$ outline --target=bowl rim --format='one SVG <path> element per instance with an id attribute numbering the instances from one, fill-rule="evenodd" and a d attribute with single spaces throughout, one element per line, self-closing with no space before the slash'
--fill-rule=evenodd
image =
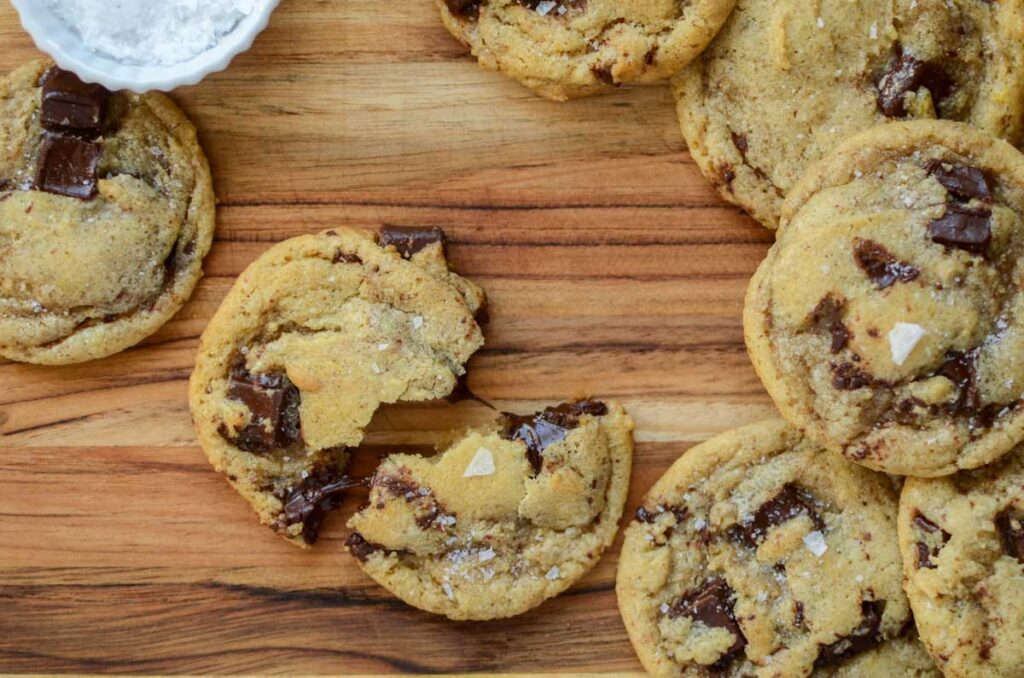
<path id="1" fill-rule="evenodd" d="M 129 90 L 139 93 L 155 90 L 169 91 L 181 86 L 194 85 L 212 73 L 224 70 L 236 56 L 248 50 L 258 36 L 269 24 L 270 17 L 281 0 L 260 0 L 252 13 L 240 21 L 239 25 L 213 47 L 184 62 L 166 65 L 144 65 L 126 64 L 88 50 L 70 28 L 64 24 L 42 0 L 9 0 L 18 13 L 23 27 L 30 35 L 38 49 L 49 54 L 60 67 L 73 72 L 85 81 L 100 84 L 111 90 Z"/>

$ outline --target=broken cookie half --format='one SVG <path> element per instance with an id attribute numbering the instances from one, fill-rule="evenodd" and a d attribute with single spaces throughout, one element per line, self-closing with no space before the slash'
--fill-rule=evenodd
<path id="1" fill-rule="evenodd" d="M 550 408 L 529 416 L 506 415 L 491 427 L 469 431 L 442 453 L 429 458 L 398 453 L 383 461 L 371 481 L 369 504 L 348 521 L 354 531 L 346 544 L 365 572 L 409 605 L 457 620 L 484 620 L 517 616 L 567 589 L 594 566 L 615 536 L 627 494 L 632 460 L 632 420 L 619 404 L 586 399 Z"/>
<path id="2" fill-rule="evenodd" d="M 445 258 L 443 233 L 438 229 L 391 229 L 375 233 L 341 229 L 294 238 L 276 245 L 244 271 L 204 332 L 190 386 L 190 405 L 199 440 L 211 462 L 250 503 L 262 521 L 299 546 L 314 544 L 323 516 L 338 505 L 350 483 L 344 475 L 349 449 L 359 445 L 376 410 L 383 404 L 441 399 L 452 393 L 465 373 L 464 363 L 484 342 L 476 317 L 483 307 L 484 295 L 476 285 L 450 272 Z"/>

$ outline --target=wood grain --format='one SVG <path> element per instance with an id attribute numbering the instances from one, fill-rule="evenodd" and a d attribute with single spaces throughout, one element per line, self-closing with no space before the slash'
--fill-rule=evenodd
<path id="1" fill-rule="evenodd" d="M 196 123 L 213 165 L 220 202 L 217 241 L 196 296 L 173 321 L 143 345 L 106 360 L 56 370 L 0 362 L 0 672 L 185 673 L 248 673 L 634 671 L 639 669 L 618 615 L 613 588 L 617 548 L 571 592 L 518 619 L 485 624 L 454 624 L 407 608 L 362 576 L 341 547 L 345 510 L 335 517 L 317 550 L 303 554 L 258 526 L 246 506 L 207 465 L 190 429 L 185 388 L 199 334 L 234 279 L 253 258 L 282 238 L 337 225 L 438 225 L 448 231 L 455 268 L 485 286 L 493 302 L 486 347 L 471 361 L 471 388 L 504 409 L 523 411 L 574 395 L 593 394 L 622 400 L 637 419 L 637 455 L 630 509 L 674 458 L 718 431 L 770 415 L 772 410 L 744 352 L 739 315 L 746 283 L 772 236 L 718 199 L 682 147 L 668 90 L 655 86 L 562 105 L 545 102 L 498 75 L 481 71 L 442 29 L 430 1 L 285 0 L 267 32 L 229 70 L 174 95 Z M 378 415 L 357 464 L 365 472 L 386 451 L 431 445 L 448 428 L 488 418 L 487 409 L 470 404 L 390 407 Z M 37 56 L 9 6 L 0 6 L 0 71 Z"/>

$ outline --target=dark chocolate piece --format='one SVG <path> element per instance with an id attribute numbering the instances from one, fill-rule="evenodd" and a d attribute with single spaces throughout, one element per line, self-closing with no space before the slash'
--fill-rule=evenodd
<path id="1" fill-rule="evenodd" d="M 916 59 L 901 47 L 899 53 L 889 64 L 876 83 L 878 92 L 877 101 L 880 108 L 887 117 L 902 117 L 907 114 L 904 98 L 907 93 L 924 88 L 929 90 L 938 114 L 941 103 L 953 90 L 954 82 L 940 65 Z"/>
<path id="2" fill-rule="evenodd" d="M 286 448 L 300 438 L 300 419 L 299 408 L 301 401 L 301 393 L 284 373 L 254 374 L 249 372 L 241 362 L 233 367 L 229 376 L 228 397 L 242 402 L 251 412 L 251 420 L 231 441 L 240 449 L 254 453 L 264 453 L 273 449 Z M 227 432 L 222 429 L 222 436 Z"/>
<path id="3" fill-rule="evenodd" d="M 359 532 L 354 532 L 345 540 L 345 545 L 349 550 L 352 555 L 362 562 L 366 562 L 371 555 L 378 552 L 383 552 L 386 554 L 401 554 L 406 552 L 399 550 L 386 549 L 381 545 L 369 542 Z"/>
<path id="4" fill-rule="evenodd" d="M 358 255 L 349 253 L 340 250 L 337 251 L 332 259 L 332 263 L 363 264 L 362 260 Z"/>
<path id="5" fill-rule="evenodd" d="M 111 93 L 101 85 L 85 83 L 73 73 L 55 66 L 44 75 L 42 81 L 42 99 L 40 111 L 40 123 L 46 130 L 75 135 L 90 139 L 97 137 L 101 133 L 106 105 Z"/>
<path id="6" fill-rule="evenodd" d="M 933 241 L 948 248 L 957 248 L 979 256 L 985 254 L 991 241 L 991 210 L 986 208 L 970 209 L 958 204 L 948 204 L 944 215 L 928 223 L 928 231 Z"/>
<path id="7" fill-rule="evenodd" d="M 950 414 L 958 414 L 976 411 L 980 404 L 980 398 L 976 384 L 976 352 L 967 353 L 955 351 L 947 354 L 945 363 L 939 369 L 936 374 L 950 380 L 959 389 L 958 397 L 948 408 Z"/>
<path id="8" fill-rule="evenodd" d="M 845 348 L 848 343 L 850 335 L 849 331 L 843 322 L 843 315 L 845 308 L 845 303 L 829 294 L 821 300 L 812 312 L 811 321 L 817 328 L 830 334 L 831 338 L 830 350 L 834 354 Z"/>
<path id="9" fill-rule="evenodd" d="M 838 365 L 833 365 L 833 386 L 839 390 L 855 390 L 874 385 L 876 382 L 872 376 L 859 368 L 854 364 L 850 362 L 846 362 Z"/>
<path id="10" fill-rule="evenodd" d="M 612 69 L 610 65 L 605 65 L 601 66 L 593 66 L 591 69 L 592 74 L 599 80 L 608 85 L 616 85 L 616 83 Z"/>
<path id="11" fill-rule="evenodd" d="M 853 656 L 878 646 L 883 640 L 880 630 L 882 616 L 885 606 L 884 601 L 862 601 L 862 623 L 848 635 L 826 645 L 819 645 L 819 653 L 813 666 L 817 669 L 838 664 Z"/>
<path id="12" fill-rule="evenodd" d="M 520 440 L 526 444 L 528 458 L 535 473 L 539 473 L 543 465 L 543 451 L 548 447 L 565 439 L 568 432 L 578 427 L 582 415 L 602 416 L 607 414 L 607 406 L 599 401 L 585 400 L 572 403 L 567 403 L 530 415 L 523 416 L 505 413 L 505 423 L 502 435 L 509 440 Z"/>
<path id="13" fill-rule="evenodd" d="M 1005 552 L 1012 557 L 1016 558 L 1019 562 L 1024 563 L 1024 512 L 1015 512 L 1012 508 L 1008 508 L 996 515 L 995 524 L 1000 534 Z"/>
<path id="14" fill-rule="evenodd" d="M 96 196 L 98 178 L 97 173 L 101 152 L 100 146 L 96 143 L 69 136 L 46 134 L 41 145 L 38 161 L 38 169 L 34 187 L 38 190 L 88 201 Z"/>
<path id="15" fill-rule="evenodd" d="M 912 521 L 913 525 L 924 532 L 931 534 L 940 534 L 942 544 L 934 547 L 929 547 L 925 542 L 917 542 L 916 546 L 917 556 L 917 564 L 918 568 L 934 569 L 937 566 L 932 562 L 932 558 L 937 557 L 939 553 L 952 536 L 937 524 L 926 517 L 918 511 Z"/>
<path id="16" fill-rule="evenodd" d="M 699 587 L 685 594 L 672 604 L 668 613 L 670 619 L 685 616 L 712 628 L 722 628 L 734 635 L 735 641 L 715 663 L 715 668 L 724 668 L 746 645 L 747 641 L 734 615 L 734 600 L 735 594 L 724 578 L 712 577 Z"/>
<path id="17" fill-rule="evenodd" d="M 317 541 L 319 531 L 327 514 L 341 505 L 346 491 L 361 484 L 361 481 L 354 481 L 333 468 L 323 468 L 315 470 L 298 483 L 284 499 L 284 519 L 287 526 L 302 524 L 302 537 L 305 543 L 312 545 Z"/>
<path id="18" fill-rule="evenodd" d="M 743 544 L 755 549 L 771 527 L 780 525 L 802 514 L 807 515 L 818 530 L 824 529 L 824 523 L 816 511 L 812 497 L 807 491 L 792 483 L 787 483 L 774 497 L 758 508 L 749 522 L 742 522 L 729 528 L 728 535 L 732 541 Z"/>
<path id="19" fill-rule="evenodd" d="M 966 202 L 976 198 L 980 200 L 989 201 L 992 197 L 992 190 L 987 176 L 978 168 L 948 163 L 933 158 L 925 166 L 926 171 L 940 183 L 950 194 L 959 200 Z"/>
<path id="20" fill-rule="evenodd" d="M 378 240 L 382 247 L 393 246 L 403 258 L 408 259 L 428 246 L 440 242 L 443 248 L 445 244 L 445 234 L 440 228 L 429 228 L 407 227 L 387 226 L 380 230 Z"/>
<path id="21" fill-rule="evenodd" d="M 920 274 L 920 269 L 906 262 L 899 260 L 887 249 L 875 241 L 863 239 L 856 239 L 854 246 L 854 259 L 858 265 L 874 283 L 878 289 L 884 289 L 898 282 L 908 283 L 917 279 Z"/>

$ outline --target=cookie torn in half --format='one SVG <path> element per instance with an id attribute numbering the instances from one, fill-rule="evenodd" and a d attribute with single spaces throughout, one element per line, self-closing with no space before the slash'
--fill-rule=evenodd
<path id="1" fill-rule="evenodd" d="M 374 413 L 384 404 L 442 399 L 452 393 L 465 373 L 464 364 L 485 341 L 475 318 L 485 300 L 480 288 L 449 271 L 445 258 L 443 234 L 439 229 L 386 229 L 378 234 L 342 228 L 290 239 L 271 248 L 241 275 L 204 332 L 190 386 L 190 405 L 199 440 L 214 467 L 250 502 L 262 521 L 299 546 L 314 544 L 323 515 L 337 506 L 350 483 L 344 475 L 349 449 L 359 445 Z"/>
<path id="2" fill-rule="evenodd" d="M 371 482 L 369 504 L 348 522 L 354 531 L 346 545 L 366 573 L 409 605 L 457 620 L 485 620 L 516 616 L 569 588 L 595 565 L 615 537 L 627 494 L 631 469 L 633 422 L 619 404 L 586 399 L 550 408 L 530 416 L 507 415 L 492 427 L 470 431 L 441 454 L 431 457 L 392 455 L 381 464 Z"/>

